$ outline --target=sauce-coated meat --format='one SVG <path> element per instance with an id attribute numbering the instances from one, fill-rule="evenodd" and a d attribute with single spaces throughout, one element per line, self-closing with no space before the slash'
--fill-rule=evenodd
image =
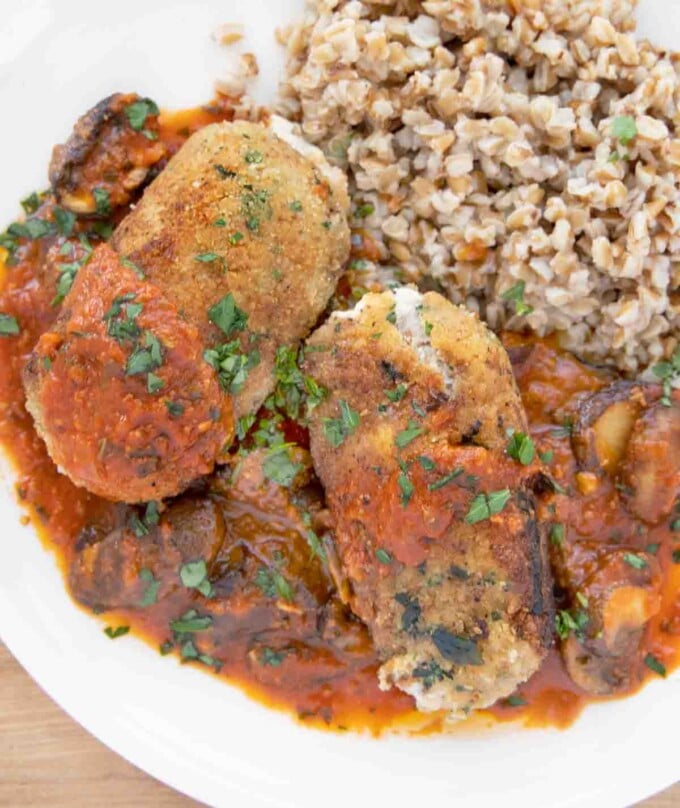
<path id="1" fill-rule="evenodd" d="M 505 450 L 511 434 L 525 435 L 527 424 L 505 351 L 499 341 L 474 316 L 432 292 L 422 296 L 409 289 L 366 296 L 353 312 L 333 316 L 308 341 L 306 368 L 331 395 L 311 416 L 311 451 L 336 523 L 335 536 L 343 571 L 350 581 L 352 609 L 367 623 L 383 661 L 379 676 L 383 687 L 395 686 L 413 695 L 420 710 L 447 710 L 456 715 L 489 705 L 510 693 L 537 670 L 551 642 L 552 601 L 545 538 L 537 521 L 532 486 L 539 468 L 506 456 Z"/>

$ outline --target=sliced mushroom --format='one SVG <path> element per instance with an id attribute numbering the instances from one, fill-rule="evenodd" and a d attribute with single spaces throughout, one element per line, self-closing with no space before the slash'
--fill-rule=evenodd
<path id="1" fill-rule="evenodd" d="M 183 563 L 202 559 L 209 565 L 224 541 L 226 533 L 224 516 L 218 505 L 211 498 L 187 496 L 175 501 L 159 519 L 129 509 L 128 525 L 114 530 L 100 541 L 83 546 L 76 556 L 69 571 L 69 584 L 73 597 L 84 605 L 97 610 L 137 607 L 144 604 L 144 597 L 150 582 L 157 585 L 154 599 L 162 599 L 180 586 L 179 569 Z"/>
<path id="2" fill-rule="evenodd" d="M 116 93 L 102 100 L 79 119 L 66 143 L 54 147 L 49 170 L 49 177 L 58 203 L 77 214 L 107 214 L 110 209 L 123 205 L 130 201 L 133 193 L 148 177 L 151 167 L 166 155 L 165 145 L 158 141 L 158 110 L 155 104 L 132 93 L 126 94 Z"/>
<path id="3" fill-rule="evenodd" d="M 659 402 L 643 414 L 633 428 L 621 469 L 622 495 L 627 506 L 634 515 L 651 524 L 655 524 L 670 513 L 676 499 L 680 494 L 680 404 L 674 403 L 669 407 Z"/>
<path id="4" fill-rule="evenodd" d="M 572 445 L 576 456 L 583 468 L 589 470 L 603 470 L 610 474 L 615 472 L 624 454 L 636 420 L 644 404 L 644 399 L 640 387 L 628 382 L 618 382 L 592 394 L 587 395 L 580 404 L 572 438 Z"/>
<path id="5" fill-rule="evenodd" d="M 640 646 L 646 624 L 659 611 L 661 579 L 660 568 L 655 557 L 647 553 L 619 548 L 594 550 L 593 561 L 585 571 L 586 577 L 572 591 L 572 615 L 576 615 L 581 630 L 571 634 L 562 642 L 561 650 L 569 675 L 582 689 L 595 694 L 608 694 L 629 689 L 636 680 Z"/>

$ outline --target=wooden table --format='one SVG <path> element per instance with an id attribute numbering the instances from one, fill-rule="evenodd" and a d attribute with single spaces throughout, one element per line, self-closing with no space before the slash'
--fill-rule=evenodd
<path id="1" fill-rule="evenodd" d="M 0 806 L 10 808 L 35 808 L 47 805 L 51 808 L 77 808 L 105 804 L 110 808 L 190 808 L 199 804 L 180 795 L 135 768 L 97 741 L 59 709 L 28 676 L 0 642 Z M 642 804 L 646 808 L 680 808 L 680 783 L 674 787 Z"/>

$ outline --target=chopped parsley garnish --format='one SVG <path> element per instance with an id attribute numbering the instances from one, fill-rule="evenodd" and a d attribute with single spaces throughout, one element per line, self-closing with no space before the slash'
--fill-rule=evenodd
<path id="1" fill-rule="evenodd" d="M 408 476 L 407 471 L 402 468 L 402 471 L 398 477 L 397 481 L 400 491 L 400 501 L 403 507 L 406 507 L 409 503 L 415 490 L 414 486 Z"/>
<path id="2" fill-rule="evenodd" d="M 222 228 L 226 227 L 227 223 L 225 218 L 223 217 L 219 217 L 213 221 L 213 226 Z"/>
<path id="3" fill-rule="evenodd" d="M 263 665 L 274 667 L 280 666 L 285 656 L 285 652 L 278 652 L 268 647 L 263 647 L 258 656 L 259 662 Z"/>
<path id="4" fill-rule="evenodd" d="M 214 168 L 222 179 L 231 179 L 237 177 L 237 173 L 232 170 L 228 169 L 223 166 L 219 164 L 214 164 Z"/>
<path id="5" fill-rule="evenodd" d="M 424 328 L 425 334 L 426 336 L 430 336 L 434 326 L 432 322 L 426 321 L 424 324 Z"/>
<path id="6" fill-rule="evenodd" d="M 130 629 L 130 626 L 122 625 L 121 626 L 113 627 L 108 626 L 104 628 L 104 634 L 111 639 L 116 639 L 129 633 Z"/>
<path id="7" fill-rule="evenodd" d="M 295 592 L 292 586 L 278 570 L 263 567 L 259 569 L 255 579 L 255 583 L 265 596 L 271 598 L 281 598 L 289 602 L 293 601 L 295 597 Z"/>
<path id="8" fill-rule="evenodd" d="M 171 641 L 166 641 L 161 644 L 159 648 L 159 652 L 161 656 L 167 656 L 172 651 L 174 647 L 174 643 Z"/>
<path id="9" fill-rule="evenodd" d="M 356 208 L 355 213 L 358 218 L 366 218 L 373 214 L 375 210 L 374 204 L 370 203 L 366 203 L 361 205 Z"/>
<path id="10" fill-rule="evenodd" d="M 385 394 L 388 399 L 394 403 L 401 401 L 407 393 L 409 386 L 410 385 L 402 383 L 398 384 L 394 390 L 386 390 Z"/>
<path id="11" fill-rule="evenodd" d="M 585 611 L 579 610 L 573 612 L 566 610 L 559 610 L 555 616 L 555 628 L 559 639 L 566 640 L 573 631 L 578 640 L 583 640 L 584 636 L 584 631 L 589 622 L 589 616 Z"/>
<path id="12" fill-rule="evenodd" d="M 524 316 L 530 314 L 534 309 L 524 301 L 525 281 L 519 281 L 501 295 L 502 299 L 516 303 L 515 304 L 515 313 L 519 316 Z"/>
<path id="13" fill-rule="evenodd" d="M 433 491 L 439 490 L 447 485 L 461 475 L 465 470 L 461 467 L 457 467 L 434 482 L 428 485 L 428 490 Z"/>
<path id="14" fill-rule="evenodd" d="M 456 635 L 443 628 L 439 627 L 434 630 L 432 634 L 432 639 L 441 656 L 450 661 L 458 665 L 471 665 L 475 666 L 482 665 L 483 663 L 476 641 L 472 638 Z"/>
<path id="15" fill-rule="evenodd" d="M 669 361 L 660 362 L 652 367 L 652 371 L 657 378 L 662 382 L 662 395 L 661 402 L 663 406 L 670 407 L 672 403 L 671 398 L 673 383 L 680 379 L 680 346 Z"/>
<path id="16" fill-rule="evenodd" d="M 180 634 L 195 633 L 207 630 L 212 626 L 212 617 L 208 615 L 200 615 L 196 609 L 190 609 L 178 618 L 170 622 L 170 627 L 173 632 Z"/>
<path id="17" fill-rule="evenodd" d="M 386 321 L 390 322 L 391 324 L 396 325 L 396 308 L 397 307 L 393 306 L 392 307 L 385 317 Z"/>
<path id="18" fill-rule="evenodd" d="M 298 463 L 293 463 L 288 452 L 289 446 L 285 444 L 284 445 L 276 447 L 269 452 L 263 463 L 263 473 L 266 478 L 284 487 L 290 487 L 296 476 L 302 468 L 302 465 Z"/>
<path id="19" fill-rule="evenodd" d="M 248 150 L 245 155 L 245 162 L 249 164 L 258 164 L 262 163 L 264 158 L 262 152 L 258 150 Z"/>
<path id="20" fill-rule="evenodd" d="M 411 406 L 413 410 L 419 417 L 424 418 L 426 417 L 426 413 L 423 408 L 419 405 L 417 401 L 412 401 Z"/>
<path id="21" fill-rule="evenodd" d="M 293 202 L 289 203 L 289 208 L 292 212 L 299 213 L 303 212 L 303 207 L 302 203 L 298 200 L 294 200 Z"/>
<path id="22" fill-rule="evenodd" d="M 612 135 L 623 145 L 627 145 L 636 137 L 637 133 L 636 121 L 632 116 L 628 115 L 617 116 L 612 122 L 611 129 Z"/>
<path id="23" fill-rule="evenodd" d="M 539 453 L 539 457 L 542 462 L 546 464 L 550 463 L 554 457 L 554 450 L 547 450 L 547 451 Z"/>
<path id="24" fill-rule="evenodd" d="M 398 448 L 403 449 L 425 432 L 424 428 L 419 426 L 415 421 L 409 420 L 407 428 L 399 432 L 395 437 L 395 443 Z"/>
<path id="25" fill-rule="evenodd" d="M 76 215 L 72 212 L 57 206 L 55 206 L 53 210 L 53 216 L 58 232 L 65 237 L 70 237 L 76 222 Z"/>
<path id="26" fill-rule="evenodd" d="M 312 521 L 310 513 L 305 511 L 301 515 L 303 523 L 306 528 L 305 537 L 310 548 L 311 554 L 311 558 L 318 557 L 321 561 L 326 562 L 327 560 L 327 556 L 321 540 L 312 528 Z"/>
<path id="27" fill-rule="evenodd" d="M 160 515 L 157 502 L 152 501 L 146 504 L 144 512 L 141 518 L 137 513 L 133 513 L 128 520 L 128 526 L 135 534 L 139 539 L 149 534 L 152 527 L 158 524 L 160 520 Z"/>
<path id="28" fill-rule="evenodd" d="M 207 564 L 202 558 L 198 560 L 187 562 L 181 566 L 179 573 L 182 584 L 187 588 L 196 590 L 205 597 L 211 597 L 213 589 L 208 577 Z"/>
<path id="29" fill-rule="evenodd" d="M 380 563 L 386 565 L 390 565 L 393 560 L 393 555 L 383 548 L 378 548 L 375 552 L 375 556 Z"/>
<path id="30" fill-rule="evenodd" d="M 259 190 L 255 190 L 252 186 L 244 186 L 246 190 L 241 197 L 241 215 L 244 217 L 247 229 L 253 232 L 258 232 L 261 224 L 262 217 L 269 218 L 273 215 L 273 211 L 269 202 L 269 192 L 263 189 Z"/>
<path id="31" fill-rule="evenodd" d="M 144 129 L 146 121 L 149 116 L 157 116 L 159 113 L 159 109 L 155 102 L 147 97 L 134 102 L 126 107 L 125 113 L 131 127 L 136 131 L 141 132 L 151 139 L 156 138 L 152 133 Z"/>
<path id="32" fill-rule="evenodd" d="M 29 215 L 35 213 L 40 206 L 41 202 L 39 194 L 36 192 L 32 192 L 30 195 L 23 199 L 20 203 L 25 213 Z"/>
<path id="33" fill-rule="evenodd" d="M 522 432 L 514 432 L 511 437 L 507 447 L 507 454 L 514 459 L 523 465 L 527 465 L 531 464 L 535 456 L 535 446 L 532 439 L 526 434 Z"/>
<path id="34" fill-rule="evenodd" d="M 254 424 L 256 420 L 256 416 L 253 414 L 247 414 L 238 418 L 236 429 L 236 433 L 238 440 L 243 441 Z"/>
<path id="35" fill-rule="evenodd" d="M 302 373 L 299 366 L 302 354 L 296 347 L 280 346 L 276 353 L 274 373 L 277 384 L 272 397 L 273 406 L 283 411 L 294 421 L 300 421 L 303 416 L 303 409 L 305 418 L 327 396 L 327 391 L 311 377 Z"/>
<path id="36" fill-rule="evenodd" d="M 92 248 L 86 237 L 80 236 L 80 242 L 85 252 L 83 256 L 79 259 L 71 262 L 58 265 L 59 277 L 57 281 L 56 289 L 57 293 L 51 302 L 51 306 L 55 306 L 62 302 L 70 290 L 77 274 L 80 269 L 87 264 L 92 255 Z M 69 251 L 73 248 L 68 242 L 64 245 Z"/>
<path id="37" fill-rule="evenodd" d="M 180 654 L 183 662 L 186 661 L 197 661 L 209 667 L 213 667 L 218 673 L 222 666 L 220 662 L 210 655 L 199 653 L 192 639 L 186 639 L 182 644 L 180 648 Z"/>
<path id="38" fill-rule="evenodd" d="M 123 257 L 119 257 L 120 264 L 124 266 L 132 271 L 136 274 L 139 279 L 143 280 L 145 279 L 145 275 L 141 268 L 129 259 L 130 258 Z"/>
<path id="39" fill-rule="evenodd" d="M 660 676 L 665 678 L 667 673 L 665 665 L 660 661 L 657 657 L 650 653 L 648 653 L 644 659 L 644 664 L 650 669 L 656 673 Z"/>
<path id="40" fill-rule="evenodd" d="M 165 405 L 170 416 L 175 417 L 179 417 L 183 415 L 185 411 L 185 407 L 182 403 L 169 400 L 165 400 Z"/>
<path id="41" fill-rule="evenodd" d="M 658 543 L 649 543 L 645 548 L 645 552 L 649 553 L 650 554 L 655 555 L 657 554 L 659 549 L 660 549 L 660 544 Z"/>
<path id="42" fill-rule="evenodd" d="M 198 262 L 203 263 L 211 263 L 220 260 L 220 256 L 214 252 L 205 252 L 194 255 L 194 259 Z"/>
<path id="43" fill-rule="evenodd" d="M 675 564 L 680 564 L 680 549 L 676 549 L 672 551 L 672 562 Z"/>
<path id="44" fill-rule="evenodd" d="M 15 336 L 20 334 L 20 327 L 15 317 L 5 313 L 0 312 L 0 336 Z"/>
<path id="45" fill-rule="evenodd" d="M 141 330 L 135 321 L 143 308 L 142 304 L 133 302 L 136 296 L 133 292 L 114 298 L 113 303 L 103 318 L 107 325 L 107 334 L 119 342 L 127 340 L 134 341 L 140 336 Z"/>
<path id="46" fill-rule="evenodd" d="M 420 466 L 426 471 L 433 471 L 436 467 L 436 463 L 430 458 L 426 456 L 418 456 L 417 460 Z"/>
<path id="47" fill-rule="evenodd" d="M 523 706 L 527 705 L 527 701 L 522 696 L 518 695 L 512 695 L 503 701 L 505 706 L 514 708 Z"/>
<path id="48" fill-rule="evenodd" d="M 248 315 L 237 306 L 232 293 L 229 293 L 208 310 L 208 317 L 225 335 L 228 338 L 245 329 L 248 321 Z"/>
<path id="49" fill-rule="evenodd" d="M 324 434 L 333 447 L 337 448 L 343 443 L 345 439 L 354 433 L 360 422 L 360 417 L 359 413 L 351 408 L 347 401 L 341 399 L 338 404 L 340 412 L 340 418 L 325 418 L 323 422 L 324 426 Z"/>
<path id="50" fill-rule="evenodd" d="M 560 523 L 554 523 L 550 530 L 549 538 L 551 543 L 557 546 L 562 545 L 565 535 L 565 528 L 564 524 Z"/>
<path id="51" fill-rule="evenodd" d="M 443 680 L 444 678 L 451 679 L 453 675 L 448 671 L 444 670 L 435 660 L 420 663 L 412 672 L 413 677 L 421 679 L 425 690 L 429 690 L 435 683 Z"/>
<path id="52" fill-rule="evenodd" d="M 29 240 L 36 240 L 52 234 L 53 228 L 51 223 L 43 219 L 37 218 L 29 219 L 22 223 L 17 222 L 13 223 L 8 227 L 7 232 L 10 236 L 17 238 L 25 238 Z M 6 246 L 9 250 L 9 246 L 3 243 L 2 246 Z"/>
<path id="53" fill-rule="evenodd" d="M 105 188 L 95 187 L 92 192 L 95 203 L 96 213 L 101 216 L 108 216 L 111 212 L 110 194 Z"/>
<path id="54" fill-rule="evenodd" d="M 140 606 L 145 607 L 151 606 L 157 602 L 158 592 L 160 588 L 160 581 L 155 579 L 152 571 L 147 568 L 142 568 L 139 574 L 139 578 L 147 584 L 146 588 L 140 602 Z"/>
<path id="55" fill-rule="evenodd" d="M 256 349 L 246 354 L 242 352 L 239 340 L 234 340 L 204 351 L 204 357 L 205 361 L 217 371 L 220 384 L 225 391 L 231 393 L 239 393 L 247 379 L 250 370 L 258 365 L 260 361 L 260 354 Z"/>
<path id="56" fill-rule="evenodd" d="M 493 515 L 500 513 L 505 507 L 511 497 L 511 493 L 509 489 L 503 489 L 498 491 L 487 493 L 481 493 L 476 496 L 471 503 L 467 514 L 464 520 L 469 524 L 475 524 L 489 518 Z"/>
<path id="57" fill-rule="evenodd" d="M 150 394 L 154 394 L 162 390 L 165 385 L 165 381 L 155 374 L 151 372 L 147 374 L 147 389 Z"/>
<path id="58" fill-rule="evenodd" d="M 125 371 L 126 375 L 131 376 L 143 374 L 157 369 L 163 364 L 163 352 L 161 343 L 152 333 L 147 331 L 144 335 L 143 343 L 136 346 L 130 355 L 127 361 Z"/>
<path id="59" fill-rule="evenodd" d="M 623 559 L 625 563 L 637 570 L 641 570 L 648 566 L 647 561 L 643 558 L 633 553 L 628 552 L 623 554 Z"/>
<path id="60" fill-rule="evenodd" d="M 239 244 L 245 237 L 243 233 L 238 230 L 229 236 L 229 243 L 231 246 L 235 246 Z"/>

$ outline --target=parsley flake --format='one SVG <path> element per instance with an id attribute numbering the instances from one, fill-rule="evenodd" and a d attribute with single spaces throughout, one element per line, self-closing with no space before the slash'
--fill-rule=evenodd
<path id="1" fill-rule="evenodd" d="M 158 594 L 161 584 L 159 580 L 156 580 L 151 570 L 147 568 L 140 569 L 139 578 L 148 585 L 140 601 L 140 606 L 145 607 L 151 606 L 157 602 Z"/>
<path id="2" fill-rule="evenodd" d="M 20 327 L 17 320 L 14 316 L 0 312 L 0 336 L 15 336 L 20 334 Z"/>
<path id="3" fill-rule="evenodd" d="M 623 558 L 624 562 L 633 568 L 637 570 L 641 570 L 648 566 L 647 561 L 643 558 L 633 553 L 628 552 L 623 554 Z"/>
<path id="4" fill-rule="evenodd" d="M 611 134 L 624 146 L 629 144 L 637 135 L 636 121 L 631 115 L 622 115 L 613 119 L 611 127 Z"/>
<path id="5" fill-rule="evenodd" d="M 524 316 L 532 313 L 534 309 L 524 301 L 524 294 L 526 285 L 525 281 L 519 281 L 501 295 L 502 299 L 516 303 L 515 304 L 515 313 L 519 316 Z"/>
<path id="6" fill-rule="evenodd" d="M 227 338 L 231 337 L 234 333 L 242 331 L 246 328 L 248 320 L 248 315 L 236 305 L 233 294 L 230 292 L 217 303 L 208 310 L 208 318 L 224 333 Z"/>
<path id="7" fill-rule="evenodd" d="M 141 132 L 144 128 L 146 121 L 149 116 L 155 116 L 159 115 L 159 109 L 155 102 L 147 97 L 134 102 L 126 107 L 125 113 L 131 127 L 136 131 Z"/>
<path id="8" fill-rule="evenodd" d="M 535 456 L 535 446 L 531 438 L 526 434 L 522 432 L 516 432 L 512 434 L 506 451 L 508 455 L 523 465 L 530 465 Z"/>
<path id="9" fill-rule="evenodd" d="M 108 626 L 104 628 L 104 634 L 111 639 L 116 639 L 129 633 L 130 629 L 130 626 L 122 625 L 121 626 L 113 627 Z"/>
<path id="10" fill-rule="evenodd" d="M 644 659 L 644 663 L 648 668 L 656 673 L 660 676 L 665 678 L 667 674 L 667 671 L 665 666 L 657 657 L 650 653 L 648 653 Z"/>
<path id="11" fill-rule="evenodd" d="M 301 464 L 292 462 L 289 454 L 287 445 L 283 445 L 275 448 L 269 452 L 263 463 L 263 473 L 266 478 L 284 487 L 290 487 L 296 476 L 302 468 Z"/>
<path id="12" fill-rule="evenodd" d="M 662 383 L 662 391 L 661 404 L 669 408 L 672 404 L 671 398 L 673 385 L 680 379 L 680 346 L 669 361 L 660 362 L 652 367 L 652 372 Z"/>
<path id="13" fill-rule="evenodd" d="M 465 470 L 461 467 L 457 467 L 434 482 L 428 485 L 428 490 L 433 491 L 439 490 L 447 485 L 462 474 Z"/>
<path id="14" fill-rule="evenodd" d="M 351 408 L 347 401 L 341 399 L 338 404 L 340 412 L 340 418 L 325 418 L 323 422 L 324 426 L 324 434 L 331 445 L 335 448 L 339 447 L 344 441 L 348 437 L 354 433 L 360 422 L 360 417 L 359 413 Z"/>
<path id="15" fill-rule="evenodd" d="M 110 194 L 106 189 L 99 187 L 95 187 L 92 192 L 95 203 L 96 213 L 101 216 L 108 216 L 111 212 Z"/>
<path id="16" fill-rule="evenodd" d="M 476 496 L 471 503 L 467 514 L 464 520 L 469 524 L 475 524 L 491 517 L 492 515 L 500 513 L 505 507 L 511 497 L 511 493 L 509 489 L 503 489 L 489 493 L 481 493 Z"/>
<path id="17" fill-rule="evenodd" d="M 213 592 L 213 588 L 208 578 L 207 563 L 202 559 L 197 560 L 184 563 L 180 568 L 179 574 L 182 585 L 189 589 L 194 589 L 206 597 L 210 597 Z"/>
<path id="18" fill-rule="evenodd" d="M 403 469 L 402 472 L 397 478 L 397 482 L 401 492 L 400 499 L 402 506 L 405 507 L 409 504 L 415 490 L 414 486 L 407 474 Z"/>
<path id="19" fill-rule="evenodd" d="M 295 597 L 295 592 L 292 586 L 278 570 L 262 567 L 258 572 L 255 579 L 255 583 L 265 596 L 271 598 L 281 598 L 289 602 L 293 601 Z"/>
<path id="20" fill-rule="evenodd" d="M 170 622 L 170 627 L 172 631 L 179 634 L 196 633 L 204 631 L 210 628 L 213 622 L 212 617 L 208 615 L 200 615 L 196 609 L 190 609 L 178 618 Z"/>
<path id="21" fill-rule="evenodd" d="M 425 432 L 424 428 L 419 426 L 415 421 L 409 420 L 407 428 L 399 432 L 395 437 L 395 443 L 398 448 L 403 449 Z"/>

